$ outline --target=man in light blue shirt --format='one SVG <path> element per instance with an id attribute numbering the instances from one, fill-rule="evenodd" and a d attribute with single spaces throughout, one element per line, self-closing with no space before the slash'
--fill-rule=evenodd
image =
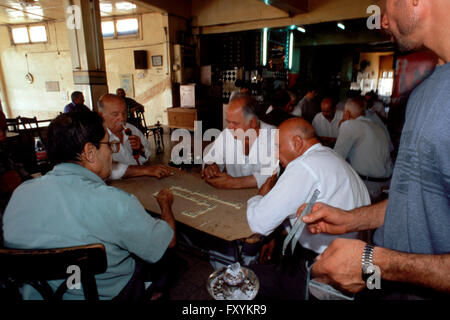
<path id="1" fill-rule="evenodd" d="M 48 157 L 57 166 L 43 177 L 25 182 L 16 189 L 7 207 L 3 220 L 5 247 L 26 249 L 39 248 L 57 248 L 101 243 L 105 246 L 108 266 L 106 272 L 96 276 L 98 290 L 100 299 L 111 299 L 118 296 L 131 279 L 137 265 L 131 254 L 135 255 L 146 262 L 154 263 L 162 257 L 167 248 L 175 244 L 174 228 L 175 224 L 171 207 L 173 197 L 169 190 L 163 190 L 158 196 L 158 201 L 161 207 L 162 220 L 152 218 L 135 197 L 111 186 L 107 186 L 104 181 L 111 173 L 112 153 L 117 150 L 115 145 L 109 142 L 109 135 L 103 126 L 101 117 L 93 112 L 61 114 L 49 125 L 48 140 Z M 63 299 L 83 299 L 83 290 L 69 289 Z M 25 299 L 39 299 L 39 295 L 33 288 L 25 286 L 22 293 Z M 50 284 L 55 290 L 62 281 L 51 281 Z"/>

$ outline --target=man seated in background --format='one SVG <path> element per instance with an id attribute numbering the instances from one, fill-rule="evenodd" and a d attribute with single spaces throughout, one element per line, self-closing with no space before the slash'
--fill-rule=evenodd
<path id="1" fill-rule="evenodd" d="M 316 115 L 312 123 L 316 133 L 324 145 L 328 146 L 332 146 L 335 142 L 338 135 L 339 129 L 339 124 L 342 119 L 343 113 L 342 111 L 336 111 L 336 106 L 332 98 L 327 97 L 322 100 L 321 105 L 321 112 Z"/>
<path id="2" fill-rule="evenodd" d="M 231 95 L 230 93 L 229 104 L 230 104 L 232 100 L 238 96 L 243 95 L 249 95 L 249 88 L 248 84 L 244 83 L 246 82 L 240 79 L 238 79 L 235 81 L 235 85 L 236 89 L 232 91 Z"/>
<path id="3" fill-rule="evenodd" d="M 103 126 L 103 121 L 97 113 L 91 112 L 61 114 L 52 121 L 48 129 L 48 143 L 47 148 L 49 160 L 56 166 L 43 177 L 26 181 L 15 190 L 7 207 L 3 220 L 3 228 L 6 248 L 35 249 L 58 248 L 101 243 L 105 246 L 108 264 L 106 272 L 95 276 L 100 299 L 135 299 L 145 297 L 144 280 L 141 272 L 144 267 L 134 256 L 148 263 L 154 263 L 161 259 L 167 248 L 175 245 L 175 222 L 171 208 L 173 197 L 170 191 L 166 189 L 160 192 L 157 199 L 161 209 L 161 219 L 154 219 L 145 210 L 136 197 L 116 188 L 106 185 L 104 181 L 111 173 L 113 151 L 108 132 Z M 83 289 L 70 289 L 64 294 L 63 299 L 84 299 Z M 37 291 L 27 284 L 22 292 L 24 299 L 40 299 Z M 60 279 L 49 282 L 54 291 L 60 285 Z"/>
<path id="4" fill-rule="evenodd" d="M 232 101 L 226 112 L 227 128 L 223 130 L 216 140 L 205 149 L 203 160 L 204 164 L 202 175 L 206 182 L 214 187 L 222 189 L 237 189 L 261 187 L 268 177 L 272 175 L 274 171 L 278 169 L 275 159 L 270 156 L 274 151 L 274 132 L 275 127 L 260 121 L 256 113 L 257 102 L 249 96 L 239 96 Z"/>
<path id="5" fill-rule="evenodd" d="M 378 99 L 378 95 L 373 91 L 371 91 L 366 93 L 364 97 L 367 104 L 367 110 L 371 111 L 377 114 L 383 122 L 386 122 L 387 118 L 387 116 L 385 110 L 385 106 L 383 102 Z"/>
<path id="6" fill-rule="evenodd" d="M 278 126 L 283 122 L 288 119 L 294 117 L 289 113 L 292 111 L 295 101 L 295 95 L 283 90 L 276 90 L 271 106 L 267 109 L 263 119 L 265 122 L 271 125 Z"/>
<path id="7" fill-rule="evenodd" d="M 100 97 L 98 103 L 99 113 L 103 118 L 109 133 L 109 138 L 111 142 L 117 142 L 119 150 L 113 154 L 113 159 L 114 163 L 110 179 L 116 179 L 140 176 L 151 176 L 161 178 L 168 176 L 171 172 L 169 167 L 162 165 L 144 165 L 150 157 L 150 143 L 144 136 L 141 131 L 131 124 L 126 122 L 126 108 L 125 101 L 121 98 L 112 94 L 105 94 Z"/>
<path id="8" fill-rule="evenodd" d="M 74 91 L 73 93 L 72 91 L 71 98 L 72 102 L 68 104 L 64 107 L 64 113 L 72 112 L 87 111 L 92 111 L 85 105 L 84 104 L 85 100 L 82 92 L 78 91 Z"/>
<path id="9" fill-rule="evenodd" d="M 141 125 L 142 127 L 142 125 L 139 120 L 135 116 L 135 112 L 138 111 L 144 112 L 144 106 L 133 99 L 128 97 L 126 97 L 126 93 L 124 89 L 123 88 L 119 88 L 117 89 L 116 90 L 116 95 L 124 99 L 126 105 L 127 119 L 126 121 L 132 124 L 136 127 L 140 129 L 142 131 Z"/>
<path id="10" fill-rule="evenodd" d="M 316 114 L 320 112 L 320 105 L 316 98 L 318 94 L 317 86 L 311 85 L 307 85 L 306 89 L 307 93 L 305 95 L 300 101 L 294 108 L 291 115 L 298 117 L 302 117 L 311 124 Z"/>
<path id="11" fill-rule="evenodd" d="M 268 236 L 272 234 L 276 229 L 284 224 L 290 227 L 295 221 L 298 208 L 303 204 L 308 202 L 316 189 L 320 192 L 318 200 L 327 203 L 332 203 L 337 207 L 347 210 L 370 204 L 370 199 L 366 187 L 358 175 L 345 160 L 329 148 L 321 145 L 311 124 L 301 118 L 294 118 L 283 122 L 279 128 L 279 160 L 285 171 L 276 182 L 275 175 L 268 179 L 260 189 L 257 195 L 248 200 L 247 211 L 247 219 L 252 232 Z M 260 280 L 260 286 L 259 297 L 266 299 L 304 299 L 306 286 L 306 261 L 312 264 L 316 256 L 322 253 L 333 240 L 334 236 L 326 235 L 316 236 L 304 228 L 294 255 L 293 271 L 287 272 L 280 270 L 276 264 L 250 266 L 256 273 Z M 263 249 L 260 261 L 271 261 L 276 238 L 273 234 L 273 240 L 267 243 Z M 349 238 L 356 238 L 357 232 L 345 236 Z"/>
<path id="12" fill-rule="evenodd" d="M 365 103 L 362 97 L 349 99 L 345 105 L 344 114 L 335 146 L 334 150 L 350 163 L 357 173 L 361 176 L 369 191 L 372 202 L 381 201 L 382 189 L 389 186 L 391 174 L 393 169 L 390 154 L 388 138 L 385 132 L 381 126 L 365 117 Z"/>

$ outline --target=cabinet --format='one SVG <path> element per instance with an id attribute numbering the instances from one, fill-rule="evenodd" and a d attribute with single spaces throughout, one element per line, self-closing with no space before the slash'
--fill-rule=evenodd
<path id="1" fill-rule="evenodd" d="M 194 121 L 197 121 L 198 117 L 198 113 L 196 108 L 183 108 L 177 107 L 175 108 L 167 108 L 168 116 L 168 125 L 169 129 L 178 128 L 186 129 L 194 131 Z"/>

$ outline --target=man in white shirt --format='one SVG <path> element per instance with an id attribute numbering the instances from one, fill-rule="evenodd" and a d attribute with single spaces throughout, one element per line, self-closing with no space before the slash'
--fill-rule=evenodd
<path id="1" fill-rule="evenodd" d="M 346 103 L 344 111 L 344 115 L 340 126 L 339 133 L 334 149 L 338 153 L 345 159 L 346 159 L 355 170 L 363 179 L 370 193 L 372 202 L 380 200 L 383 187 L 388 187 L 393 169 L 390 154 L 388 139 L 385 132 L 382 127 L 378 124 L 365 117 L 365 104 L 362 97 L 348 99 Z"/>
<path id="2" fill-rule="evenodd" d="M 298 117 L 302 117 L 311 124 L 316 114 L 320 112 L 320 107 L 316 99 L 318 92 L 317 88 L 311 85 L 309 85 L 306 90 L 308 90 L 306 94 L 294 108 L 291 115 Z"/>
<path id="3" fill-rule="evenodd" d="M 110 136 L 110 142 L 115 141 L 120 144 L 119 151 L 113 154 L 113 167 L 110 179 L 116 179 L 140 176 L 151 176 L 161 178 L 168 176 L 170 173 L 170 168 L 163 165 L 155 165 L 149 166 L 143 164 L 149 160 L 151 154 L 149 141 L 145 138 L 141 131 L 134 126 L 126 122 L 127 114 L 125 101 L 121 97 L 111 94 L 106 94 L 101 96 L 98 102 L 99 114 L 103 117 Z"/>
<path id="4" fill-rule="evenodd" d="M 264 235 L 269 235 L 278 227 L 284 223 L 289 228 L 295 221 L 298 208 L 309 200 L 316 189 L 320 191 L 317 202 L 334 203 L 337 207 L 347 210 L 370 204 L 369 194 L 364 184 L 356 172 L 339 155 L 329 148 L 321 145 L 311 124 L 300 118 L 293 118 L 285 121 L 279 128 L 279 160 L 285 170 L 274 186 L 275 176 L 271 177 L 260 189 L 258 194 L 248 200 L 247 213 L 247 220 L 252 231 Z M 292 299 L 300 299 L 304 298 L 306 282 L 305 261 L 312 263 L 317 255 L 323 252 L 336 236 L 318 237 L 305 228 L 300 236 L 297 254 L 301 260 L 294 273 L 286 274 L 278 271 L 274 265 L 263 265 L 252 267 L 260 278 L 261 287 L 260 291 L 263 298 L 274 297 Z M 357 233 L 344 235 L 349 238 L 356 238 Z"/>
<path id="5" fill-rule="evenodd" d="M 332 98 L 327 97 L 322 100 L 321 107 L 322 112 L 316 115 L 312 123 L 317 135 L 319 136 L 323 143 L 327 145 L 331 145 L 335 142 L 338 135 L 339 129 L 339 124 L 342 119 L 343 113 L 342 111 L 336 111 L 336 107 Z"/>
<path id="6" fill-rule="evenodd" d="M 276 127 L 266 124 L 259 120 L 255 112 L 256 108 L 256 101 L 252 98 L 248 96 L 242 96 L 233 99 L 226 112 L 226 118 L 228 125 L 226 129 L 222 131 L 215 141 L 206 148 L 203 159 L 204 167 L 202 175 L 206 182 L 217 188 L 224 189 L 236 189 L 260 187 L 278 168 L 278 164 L 275 158 L 274 147 L 275 135 Z"/>

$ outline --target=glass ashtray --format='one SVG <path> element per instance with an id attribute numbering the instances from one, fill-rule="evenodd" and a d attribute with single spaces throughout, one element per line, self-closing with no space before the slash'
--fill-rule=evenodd
<path id="1" fill-rule="evenodd" d="M 211 296 L 216 300 L 253 300 L 256 296 L 259 290 L 259 280 L 255 273 L 251 270 L 245 267 L 241 267 L 241 271 L 243 272 L 244 276 L 242 280 L 239 284 L 235 285 L 231 285 L 225 281 L 225 276 L 227 268 L 225 267 L 212 273 L 209 277 L 207 281 L 207 289 Z"/>

